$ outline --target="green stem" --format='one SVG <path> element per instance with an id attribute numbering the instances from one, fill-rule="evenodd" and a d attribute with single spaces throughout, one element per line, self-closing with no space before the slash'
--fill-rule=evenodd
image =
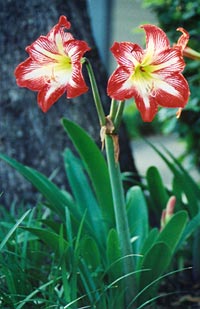
<path id="1" fill-rule="evenodd" d="M 120 126 L 121 122 L 124 109 L 125 103 L 125 101 L 120 101 L 118 107 L 117 112 L 115 116 L 114 123 L 116 133 L 117 132 Z"/>
<path id="2" fill-rule="evenodd" d="M 114 148 L 114 143 L 112 138 L 110 135 L 106 135 L 105 140 L 107 158 L 110 177 L 114 205 L 114 209 L 116 222 L 116 226 L 120 244 L 124 263 L 124 276 L 134 271 L 134 265 L 133 256 L 130 239 L 130 234 L 128 224 L 123 187 L 121 179 L 121 175 L 119 165 L 119 163 L 115 161 Z M 126 298 L 127 306 L 135 295 L 135 283 L 134 276 L 128 276 L 125 281 L 126 285 L 127 293 Z"/>
<path id="3" fill-rule="evenodd" d="M 112 121 L 115 128 L 115 132 L 116 134 L 120 126 L 122 118 L 124 108 L 125 104 L 125 101 L 119 101 L 119 102 L 114 99 L 112 99 L 111 104 L 110 111 L 109 115 L 111 120 Z"/>
<path id="4" fill-rule="evenodd" d="M 114 120 L 115 118 L 117 113 L 118 107 L 117 101 L 114 99 L 112 99 L 111 102 L 110 112 L 109 114 L 110 118 L 114 124 Z"/>
<path id="5" fill-rule="evenodd" d="M 87 58 L 83 58 L 82 60 L 86 65 L 87 70 L 91 85 L 92 89 L 93 96 L 97 111 L 97 112 L 99 119 L 100 125 L 101 127 L 105 125 L 106 124 L 106 120 L 104 111 L 102 105 L 101 100 L 98 89 L 96 81 L 92 67 L 88 59 Z"/>
<path id="6" fill-rule="evenodd" d="M 130 239 L 130 235 L 126 210 L 124 193 L 123 188 L 120 171 L 119 164 L 116 160 L 114 140 L 111 135 L 105 133 L 105 142 L 108 165 L 114 206 L 116 225 L 118 235 L 124 264 L 124 275 L 126 276 L 134 271 L 134 263 Z M 83 58 L 82 60 L 86 65 L 92 89 L 94 99 L 100 123 L 101 127 L 106 126 L 106 118 L 103 109 L 99 93 L 94 74 L 92 67 L 90 63 L 87 58 Z M 110 117 L 114 125 L 118 129 L 121 122 L 122 115 L 124 107 L 124 101 L 120 101 L 118 105 L 114 98 L 111 103 Z M 135 280 L 134 276 L 127 276 L 125 280 L 126 296 L 126 308 L 135 295 Z M 114 126 L 114 130 L 116 134 L 116 131 Z M 134 308 L 134 305 L 130 308 Z"/>

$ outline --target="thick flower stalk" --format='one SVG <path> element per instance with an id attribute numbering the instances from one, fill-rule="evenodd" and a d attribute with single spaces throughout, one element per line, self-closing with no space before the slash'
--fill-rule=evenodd
<path id="1" fill-rule="evenodd" d="M 189 37 L 188 33 L 182 28 L 176 29 L 181 31 L 182 34 L 177 43 L 171 47 L 168 39 L 165 33 L 159 28 L 153 25 L 143 25 L 142 27 L 146 33 L 146 49 L 142 49 L 139 45 L 129 42 L 114 43 L 111 50 L 116 59 L 119 67 L 114 71 L 109 80 L 107 90 L 109 96 L 117 100 L 122 100 L 134 98 L 137 106 L 141 114 L 143 121 L 149 122 L 152 121 L 160 106 L 171 108 L 182 108 L 186 105 L 190 93 L 188 84 L 182 74 L 185 66 L 183 58 L 183 51 L 188 41 Z"/>
<path id="2" fill-rule="evenodd" d="M 187 57 L 193 60 L 200 60 L 200 52 L 198 52 L 195 50 L 187 46 L 186 46 L 184 50 L 183 51 L 183 56 L 186 57 Z"/>
<path id="3" fill-rule="evenodd" d="M 65 31 L 72 26 L 65 16 L 61 16 L 58 23 L 50 31 L 46 36 L 41 36 L 29 46 L 25 49 L 29 54 L 29 58 L 17 66 L 15 73 L 18 86 L 26 87 L 34 91 L 38 91 L 38 103 L 43 112 L 47 112 L 52 105 L 66 92 L 67 98 L 73 98 L 82 94 L 88 90 L 88 88 L 85 83 L 82 73 L 82 58 L 85 52 L 86 52 L 90 49 L 86 42 L 84 41 L 74 39 L 71 33 Z"/>

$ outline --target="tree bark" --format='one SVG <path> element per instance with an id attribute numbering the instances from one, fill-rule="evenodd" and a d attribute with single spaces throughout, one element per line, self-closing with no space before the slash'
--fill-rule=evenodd
<path id="1" fill-rule="evenodd" d="M 0 22 L 1 26 L 0 43 L 0 52 L 2 62 L 0 84 L 1 91 L 0 118 L 0 152 L 8 155 L 16 159 L 26 165 L 31 166 L 48 176 L 56 170 L 58 171 L 54 180 L 57 185 L 61 187 L 67 185 L 62 162 L 62 153 L 65 147 L 73 148 L 60 123 L 60 118 L 65 117 L 74 121 L 87 130 L 87 131 L 99 144 L 99 126 L 95 108 L 92 99 L 91 91 L 73 100 L 67 100 L 64 96 L 45 114 L 38 108 L 36 98 L 37 94 L 27 89 L 17 87 L 13 73 L 17 65 L 22 61 L 26 59 L 28 55 L 25 51 L 25 47 L 29 45 L 42 34 L 46 35 L 49 30 L 57 23 L 60 15 L 66 15 L 72 24 L 72 33 L 76 39 L 85 40 L 93 50 L 88 55 L 93 67 L 96 75 L 101 97 L 105 108 L 108 112 L 109 106 L 109 99 L 106 95 L 107 74 L 102 64 L 93 38 L 89 20 L 86 1 L 82 0 L 65 1 L 59 0 L 55 1 L 37 0 L 31 1 L 25 0 L 3 0 L 1 3 Z M 3 192 L 0 202 L 8 207 L 14 202 L 22 202 L 34 204 L 37 200 L 37 195 L 32 186 L 12 169 L 4 163 L 0 161 L 0 193 Z M 128 139 L 123 127 L 121 131 L 121 156 L 122 170 L 135 171 L 135 167 L 133 161 Z M 86 76 L 87 84 L 89 85 L 88 79 Z"/>

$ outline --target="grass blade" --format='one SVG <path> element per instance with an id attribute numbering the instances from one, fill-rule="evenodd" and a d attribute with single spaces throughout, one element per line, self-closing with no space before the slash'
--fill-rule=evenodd
<path id="1" fill-rule="evenodd" d="M 0 244 L 0 252 L 2 251 L 7 242 L 19 226 L 21 223 L 31 211 L 31 209 L 28 210 L 22 215 L 20 219 L 18 219 L 14 226 L 11 228 Z"/>

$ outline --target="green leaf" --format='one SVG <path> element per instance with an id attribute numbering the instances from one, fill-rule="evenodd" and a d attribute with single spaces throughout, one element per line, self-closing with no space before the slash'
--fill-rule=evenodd
<path id="1" fill-rule="evenodd" d="M 163 274 L 163 273 L 167 268 L 173 255 L 177 245 L 185 228 L 187 221 L 188 217 L 186 211 L 180 211 L 172 217 L 163 230 L 159 233 L 157 229 L 151 230 L 148 237 L 144 243 L 141 253 L 145 256 L 139 261 L 137 269 L 142 270 L 149 269 L 149 271 L 145 271 L 138 274 L 139 286 L 139 290 L 141 291 L 149 284 Z M 156 286 L 154 285 L 145 290 L 139 298 L 139 302 L 140 304 L 155 296 L 156 294 Z"/>
<path id="2" fill-rule="evenodd" d="M 6 244 L 10 238 L 19 226 L 21 223 L 30 212 L 32 210 L 29 210 L 27 211 L 22 215 L 20 219 L 18 219 L 16 223 L 14 225 L 9 231 L 2 241 L 1 240 L 0 247 L 0 252 L 1 252 L 3 248 Z"/>
<path id="3" fill-rule="evenodd" d="M 142 256 L 144 256 L 150 249 L 154 244 L 156 241 L 158 237 L 159 233 L 159 232 L 158 228 L 152 228 L 147 237 L 144 241 L 142 245 L 141 251 L 138 253 Z M 137 266 L 137 270 L 141 268 L 142 258 L 140 258 L 142 257 L 138 258 Z"/>
<path id="4" fill-rule="evenodd" d="M 45 225 L 55 232 L 57 234 L 59 234 L 60 230 L 60 221 L 54 221 L 50 219 L 43 219 L 39 221 L 43 224 L 41 225 Z"/>
<path id="5" fill-rule="evenodd" d="M 154 228 L 152 229 L 151 229 L 147 237 L 143 243 L 143 244 L 140 254 L 145 255 L 147 251 L 151 248 L 157 239 L 159 234 L 159 232 L 158 228 Z"/>
<path id="6" fill-rule="evenodd" d="M 123 277 L 123 263 L 130 257 L 125 257 L 125 261 L 124 262 L 124 257 L 122 258 L 121 252 L 118 235 L 116 230 L 112 228 L 109 232 L 107 239 L 106 253 L 107 263 L 108 266 L 105 271 L 104 276 L 105 277 L 109 276 L 108 277 L 108 281 L 110 284 L 108 287 L 110 288 L 109 295 L 110 295 L 109 300 L 109 308 L 114 308 L 118 309 L 124 307 L 124 288 L 125 288 L 123 280 L 119 280 Z M 111 286 L 115 288 L 111 288 L 111 287 Z"/>
<path id="7" fill-rule="evenodd" d="M 157 284 L 149 287 L 150 288 L 146 289 L 145 288 L 147 286 L 153 281 L 161 276 L 167 268 L 171 260 L 172 254 L 172 253 L 169 247 L 166 243 L 162 242 L 156 242 L 145 255 L 143 258 L 141 265 L 141 271 L 139 275 L 139 280 L 138 284 L 140 293 L 144 288 L 144 292 L 145 293 L 141 293 L 142 294 L 138 297 L 138 301 L 137 304 L 141 304 L 155 296 L 157 292 Z"/>
<path id="8" fill-rule="evenodd" d="M 69 198 L 67 198 L 67 195 L 63 194 L 61 190 L 46 177 L 42 174 L 31 168 L 26 166 L 7 156 L 2 154 L 0 154 L 0 159 L 4 160 L 7 163 L 16 170 L 37 188 L 39 192 L 43 193 L 42 194 L 50 204 L 46 205 L 54 211 L 63 219 L 64 213 L 65 215 L 64 208 L 69 206 L 70 210 L 74 208 L 74 206 Z"/>
<path id="9" fill-rule="evenodd" d="M 68 135 L 72 141 L 82 160 L 89 176 L 100 207 L 101 207 L 104 219 L 108 224 L 108 225 L 112 227 L 115 225 L 114 216 L 113 202 L 112 198 L 112 194 L 108 170 L 106 162 L 101 152 L 95 143 L 83 129 L 74 123 L 66 119 L 63 119 L 62 123 Z"/>
<path id="10" fill-rule="evenodd" d="M 151 198 L 153 201 L 153 208 L 157 213 L 159 209 L 160 211 L 161 213 L 163 209 L 165 209 L 168 199 L 169 198 L 163 183 L 162 179 L 158 170 L 155 166 L 151 166 L 147 171 L 146 177 L 149 190 Z"/>
<path id="11" fill-rule="evenodd" d="M 173 215 L 173 216 L 166 225 L 159 235 L 157 241 L 162 241 L 166 243 L 169 247 L 172 253 L 174 253 L 176 247 L 182 235 L 186 225 L 188 218 L 187 212 L 185 211 L 180 211 Z"/>
<path id="12" fill-rule="evenodd" d="M 187 210 L 192 217 L 196 215 L 198 213 L 200 206 L 200 190 L 196 183 L 189 174 L 183 167 L 175 157 L 165 148 L 164 148 L 166 152 L 170 157 L 172 160 L 172 162 L 159 150 L 153 145 L 152 144 L 148 142 L 151 147 L 155 150 L 164 161 L 170 169 L 174 175 L 176 184 L 186 196 L 188 201 L 188 205 L 190 205 Z"/>
<path id="13" fill-rule="evenodd" d="M 180 247 L 184 241 L 190 237 L 200 226 L 200 212 L 188 222 L 183 232 L 180 240 L 178 244 L 178 247 Z"/>
<path id="14" fill-rule="evenodd" d="M 199 228 L 195 231 L 193 241 L 192 253 L 193 255 L 193 267 L 194 271 L 193 275 L 195 280 L 197 281 L 200 277 L 200 260 L 199 256 L 200 248 L 200 228 Z"/>
<path id="15" fill-rule="evenodd" d="M 127 214 L 129 222 L 131 237 L 138 237 L 138 239 L 137 240 L 133 242 L 133 252 L 136 254 L 140 254 L 142 245 L 148 234 L 149 227 L 148 218 L 148 214 L 146 202 L 144 195 L 140 187 L 138 186 L 133 186 L 135 187 L 131 187 L 127 193 L 126 200 L 127 198 Z"/>
<path id="16" fill-rule="evenodd" d="M 188 201 L 188 205 L 190 205 L 190 207 L 188 207 L 188 212 L 192 214 L 191 215 L 192 217 L 196 215 L 199 211 L 200 207 L 200 189 L 196 182 L 197 181 L 194 181 L 190 175 L 175 157 L 166 149 L 165 149 L 168 154 L 172 159 L 174 163 L 179 171 L 180 176 L 179 175 L 177 181 L 177 183 L 179 183 L 181 188 L 182 185 L 183 191 L 187 197 Z M 178 179 L 182 178 L 180 179 L 183 181 L 179 182 Z"/>
<path id="17" fill-rule="evenodd" d="M 60 237 L 62 237 L 62 236 L 51 231 L 49 231 L 45 229 L 39 228 L 23 227 L 23 229 L 24 229 L 35 235 L 41 240 L 48 246 L 52 248 L 55 253 L 57 254 L 59 253 L 59 249 Z M 64 239 L 63 238 L 62 243 L 64 247 L 64 250 L 66 250 L 69 246 L 68 242 Z"/>
<path id="18" fill-rule="evenodd" d="M 115 229 L 111 229 L 109 232 L 107 239 L 107 244 L 106 255 L 108 262 L 108 267 L 109 267 L 108 271 L 109 277 L 109 281 L 111 282 L 122 276 L 122 260 L 120 260 L 121 257 L 121 253 L 119 241 L 118 237 L 117 232 Z"/>
<path id="19" fill-rule="evenodd" d="M 47 291 L 47 287 L 51 286 L 52 284 L 52 289 L 53 289 L 56 283 L 60 281 L 60 277 L 56 277 L 58 278 L 54 278 L 51 280 L 50 281 L 48 277 L 48 282 L 43 284 L 36 288 L 29 294 L 23 299 L 18 302 L 19 304 L 14 308 L 19 309 L 20 309 L 24 307 L 27 303 L 30 308 L 30 303 L 33 302 L 34 298 L 35 297 L 35 299 L 39 299 L 39 295 L 37 298 L 36 295 L 41 293 L 41 291 Z"/>
<path id="20" fill-rule="evenodd" d="M 80 254 L 84 260 L 88 267 L 92 272 L 94 272 L 100 269 L 101 263 L 101 258 L 100 254 L 99 249 L 95 240 L 91 237 L 84 237 L 81 242 L 80 247 Z"/>
<path id="21" fill-rule="evenodd" d="M 64 154 L 65 167 L 72 192 L 82 217 L 86 212 L 86 221 L 88 224 L 92 233 L 96 235 L 96 239 L 98 239 L 101 243 L 102 239 L 105 245 L 105 226 L 102 214 L 91 187 L 85 174 L 83 168 L 79 159 L 74 156 L 70 150 L 66 150 Z"/>

